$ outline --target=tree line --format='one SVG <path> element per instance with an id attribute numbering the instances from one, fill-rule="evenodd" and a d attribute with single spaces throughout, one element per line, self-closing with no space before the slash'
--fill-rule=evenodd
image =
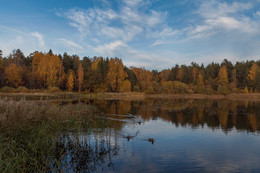
<path id="1" fill-rule="evenodd" d="M 159 71 L 155 70 L 148 70 L 144 68 L 136 67 L 125 67 L 121 59 L 117 58 L 113 58 L 93 57 L 94 58 L 84 57 L 81 59 L 76 55 L 69 55 L 65 53 L 62 55 L 53 54 L 52 50 L 46 53 L 35 51 L 26 57 L 20 49 L 13 51 L 8 57 L 2 57 L 2 52 L 0 49 L 0 85 L 1 89 L 9 87 L 15 88 L 40 89 L 47 89 L 54 88 L 58 90 L 62 90 L 84 92 L 134 92 L 157 93 L 193 93 L 218 94 L 260 92 L 260 60 L 256 61 L 247 61 L 237 62 L 234 64 L 226 59 L 221 63 L 212 63 L 205 66 L 193 62 L 189 65 L 176 65 L 172 68 Z"/>

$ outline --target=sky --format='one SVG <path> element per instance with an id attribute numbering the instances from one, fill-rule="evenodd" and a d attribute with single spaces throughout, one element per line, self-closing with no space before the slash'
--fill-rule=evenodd
<path id="1" fill-rule="evenodd" d="M 148 69 L 161 69 L 170 68 L 176 64 L 184 64 L 188 65 L 192 62 L 207 64 L 213 62 L 221 62 L 225 58 L 233 62 L 237 61 L 252 60 L 260 60 L 260 0 L 156 0 L 1 0 L 0 11 L 0 48 L 3 52 L 3 56 L 7 56 L 15 49 L 21 49 L 26 56 L 35 51 L 48 52 L 50 48 L 55 54 L 62 54 L 66 52 L 71 55 L 76 54 L 82 57 L 86 56 L 91 57 L 95 56 L 112 57 L 117 57 L 122 59 L 125 65 L 130 66 L 144 67 Z"/>

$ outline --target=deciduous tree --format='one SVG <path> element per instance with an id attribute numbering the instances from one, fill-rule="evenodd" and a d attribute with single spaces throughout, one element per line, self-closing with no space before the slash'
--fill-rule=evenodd
<path id="1" fill-rule="evenodd" d="M 111 91 L 116 92 L 114 91 L 119 91 L 120 87 L 125 79 L 127 78 L 127 74 L 124 70 L 124 67 L 121 59 L 115 58 L 111 58 L 109 64 L 109 66 L 107 76 L 107 81 L 111 90 Z"/>
<path id="2" fill-rule="evenodd" d="M 83 68 L 81 63 L 80 62 L 77 73 L 78 79 L 78 87 L 80 93 L 81 91 L 84 79 L 84 73 Z"/>
<path id="3" fill-rule="evenodd" d="M 21 67 L 17 67 L 17 65 L 16 64 L 12 64 L 6 68 L 5 71 L 7 82 L 9 84 L 13 87 L 17 88 L 18 86 L 22 84 L 22 69 Z"/>
<path id="4" fill-rule="evenodd" d="M 74 85 L 74 76 L 72 71 L 70 71 L 68 76 L 67 83 L 67 87 L 70 93 L 73 89 Z"/>
<path id="5" fill-rule="evenodd" d="M 222 85 L 227 85 L 229 83 L 227 70 L 226 66 L 222 66 L 219 71 L 218 76 L 218 83 Z"/>

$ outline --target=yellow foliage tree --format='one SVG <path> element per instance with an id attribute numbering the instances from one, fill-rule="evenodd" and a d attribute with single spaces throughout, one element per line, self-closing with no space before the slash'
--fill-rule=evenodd
<path id="1" fill-rule="evenodd" d="M 193 67 L 192 70 L 192 74 L 193 82 L 196 83 L 197 78 L 198 80 L 199 70 L 195 67 Z"/>
<path id="2" fill-rule="evenodd" d="M 176 75 L 177 80 L 182 81 L 184 77 L 184 69 L 182 67 L 178 70 L 177 77 Z"/>
<path id="3" fill-rule="evenodd" d="M 128 75 L 127 74 L 124 70 L 124 68 L 123 64 L 121 60 L 117 58 L 111 58 L 109 64 L 109 66 L 107 76 L 107 83 L 108 83 L 111 90 L 112 91 L 119 91 L 120 87 L 125 79 L 126 79 Z"/>
<path id="4" fill-rule="evenodd" d="M 77 73 L 78 77 L 78 80 L 79 92 L 81 92 L 82 84 L 83 86 L 84 77 L 84 73 L 83 68 L 81 63 L 80 62 Z"/>
<path id="5" fill-rule="evenodd" d="M 229 83 L 228 76 L 227 68 L 225 65 L 221 67 L 218 74 L 218 83 L 222 85 L 225 85 Z"/>
<path id="6" fill-rule="evenodd" d="M 204 87 L 205 83 L 204 85 L 204 78 L 202 74 L 200 73 L 199 72 L 197 82 L 199 87 Z"/>
<path id="7" fill-rule="evenodd" d="M 259 66 L 255 63 L 254 62 L 250 70 L 248 75 L 248 79 L 253 83 L 254 83 L 256 78 L 257 74 L 260 70 Z"/>
<path id="8" fill-rule="evenodd" d="M 32 66 L 32 70 L 35 82 L 45 86 L 45 84 L 47 73 L 47 68 L 45 67 L 48 67 L 44 64 L 48 63 L 44 61 L 45 58 L 44 57 L 45 55 L 43 53 L 39 52 L 35 52 L 33 57 Z"/>
<path id="9" fill-rule="evenodd" d="M 57 86 L 58 86 L 58 76 L 60 75 L 61 65 L 62 65 L 58 56 L 53 54 L 44 54 L 40 52 L 36 52 L 33 57 L 33 61 L 32 63 L 33 69 L 33 73 L 35 73 L 35 76 L 39 77 L 45 88 L 46 85 L 50 87 Z"/>
<path id="10" fill-rule="evenodd" d="M 153 73 L 151 71 L 147 70 L 143 69 L 145 68 L 140 68 L 132 67 L 131 70 L 135 75 L 137 79 L 138 83 L 138 85 L 134 87 L 138 90 L 141 89 L 143 91 L 147 90 L 150 85 L 151 85 L 153 78 Z"/>
<path id="11" fill-rule="evenodd" d="M 129 80 L 124 80 L 122 83 L 121 87 L 120 85 L 120 92 L 130 92 L 131 90 L 131 84 Z"/>
<path id="12" fill-rule="evenodd" d="M 49 54 L 45 55 L 46 58 L 48 63 L 47 68 L 47 86 L 50 87 L 58 86 L 58 76 L 60 71 L 60 67 L 61 65 L 59 57 L 56 55 L 50 55 Z"/>
<path id="13" fill-rule="evenodd" d="M 71 71 L 70 71 L 67 82 L 67 87 L 69 90 L 69 92 L 71 92 L 74 86 L 74 77 Z"/>
<path id="14" fill-rule="evenodd" d="M 21 67 L 17 67 L 17 65 L 16 64 L 12 64 L 8 66 L 5 70 L 5 72 L 8 85 L 9 84 L 13 87 L 17 88 L 22 82 L 22 71 L 23 71 Z"/>
<path id="15" fill-rule="evenodd" d="M 97 66 L 99 62 L 102 58 L 100 57 L 96 58 L 98 57 L 94 57 L 91 63 L 91 68 L 94 70 L 98 69 L 97 68 Z"/>

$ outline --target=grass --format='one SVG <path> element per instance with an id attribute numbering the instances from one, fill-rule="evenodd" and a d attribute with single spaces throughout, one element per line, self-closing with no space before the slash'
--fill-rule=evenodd
<path id="1" fill-rule="evenodd" d="M 138 92 L 129 92 L 127 93 L 95 93 L 85 94 L 84 96 L 85 98 L 94 99 L 118 99 L 122 100 L 120 99 L 131 100 L 135 100 L 144 99 L 145 95 L 144 93 Z"/>
<path id="2" fill-rule="evenodd" d="M 63 92 L 57 93 L 51 93 L 37 92 L 35 93 L 0 93 L 0 99 L 9 98 L 11 98 L 15 100 L 46 100 L 63 99 L 79 99 L 85 97 L 82 94 L 76 93 Z"/>
<path id="3" fill-rule="evenodd" d="M 96 109 L 85 104 L 67 105 L 62 106 L 58 105 L 48 104 L 48 102 L 43 102 L 39 103 L 33 102 L 28 102 L 24 100 L 16 101 L 12 100 L 2 99 L 0 102 L 0 168 L 1 172 L 42 172 L 49 171 L 57 166 L 58 166 L 64 151 L 60 150 L 57 154 L 57 141 L 64 132 L 77 132 L 88 129 L 92 127 L 99 128 L 104 128 L 109 126 L 109 122 L 101 118 L 97 118 Z M 57 164 L 50 166 L 54 162 Z"/>
<path id="4" fill-rule="evenodd" d="M 30 92 L 1 92 L 1 89 L 0 92 L 0 99 L 3 98 L 11 98 L 17 100 L 25 99 L 28 100 L 53 100 L 58 99 L 56 100 L 65 99 L 96 99 L 127 100 L 143 100 L 146 98 L 156 98 L 179 99 L 183 98 L 188 99 L 219 99 L 242 100 L 251 100 L 260 101 L 260 93 L 234 93 L 224 95 L 218 94 L 147 94 L 139 92 L 117 93 L 87 93 L 87 94 L 75 92 L 56 92 L 58 88 L 49 88 L 49 90 L 30 90 Z"/>
<path id="5" fill-rule="evenodd" d="M 245 100 L 260 101 L 260 94 L 258 93 L 250 93 L 246 94 L 235 94 L 221 95 L 217 95 L 199 94 L 151 94 L 144 96 L 147 98 L 159 98 L 176 99 L 220 99 L 237 100 Z"/>

